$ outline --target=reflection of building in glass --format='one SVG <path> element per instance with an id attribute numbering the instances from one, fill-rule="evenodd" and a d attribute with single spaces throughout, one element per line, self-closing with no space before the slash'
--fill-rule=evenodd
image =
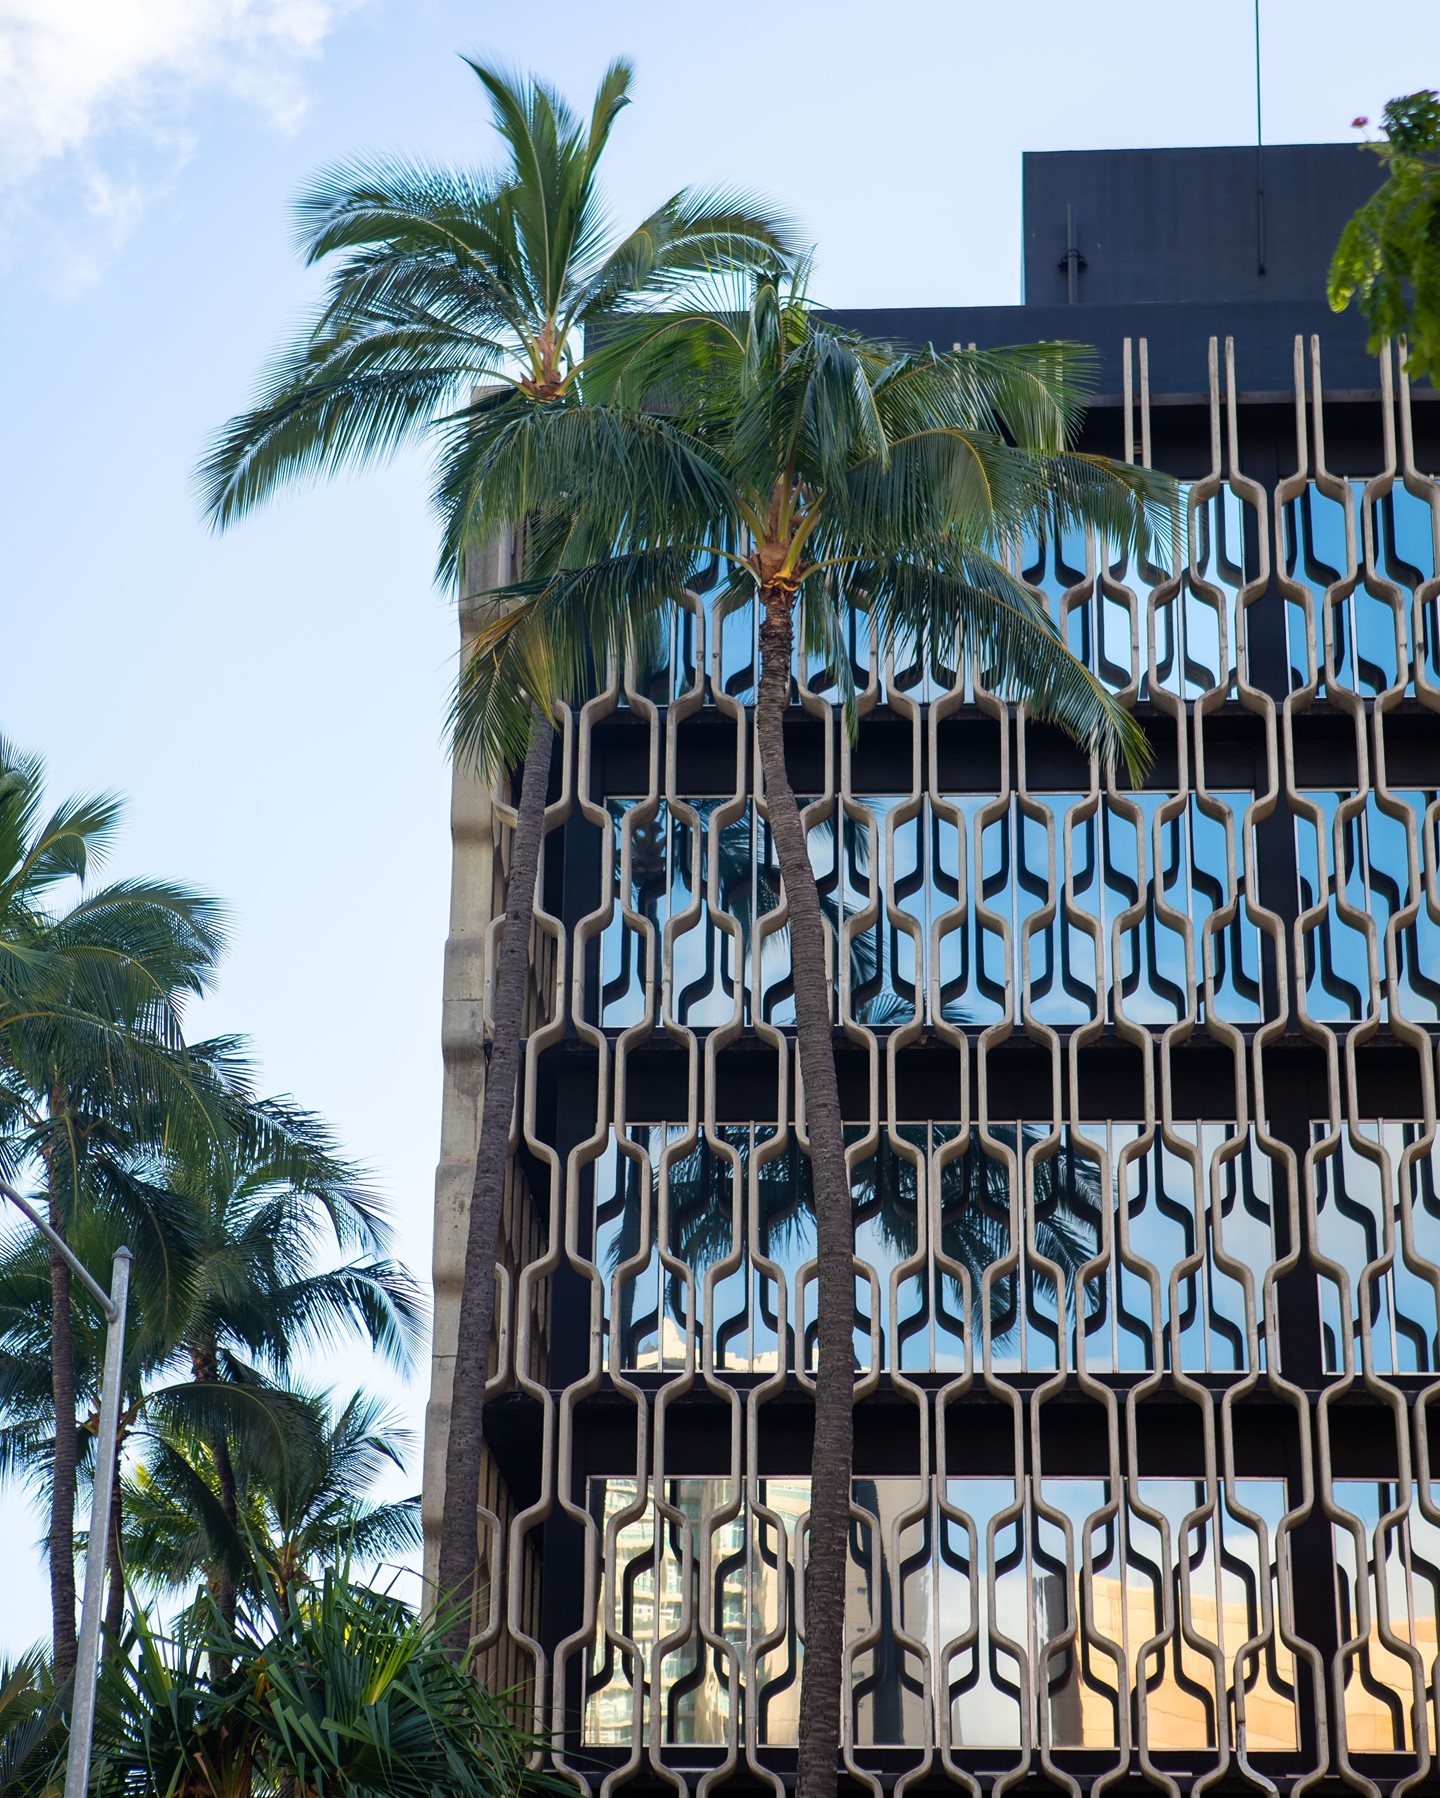
<path id="1" fill-rule="evenodd" d="M 1440 1520 L 1433 1490 L 1347 1480 L 1336 1483 L 1343 1514 L 1334 1531 L 1338 1572 L 1346 1741 L 1352 1752 L 1414 1752 L 1426 1735 L 1434 1742 L 1433 1685 L 1437 1660 L 1437 1619 L 1440 1615 Z M 1414 1700 L 1423 1689 L 1431 1701 L 1422 1708 Z"/>
<path id="2" fill-rule="evenodd" d="M 988 1796 L 998 1779 L 1259 1790 L 1387 1790 L 1412 1772 L 1434 1780 L 1440 1515 L 1428 1429 L 1440 1363 L 1440 1155 L 1434 1114 L 1440 999 L 1440 407 L 1409 391 L 1398 354 L 1368 359 L 1359 322 L 1325 310 L 1323 265 L 1367 159 L 1316 147 L 1267 152 L 1267 276 L 1252 274 L 1253 155 L 1220 151 L 1038 157 L 1026 164 L 1026 307 L 852 315 L 859 327 L 937 346 L 1083 338 L 1102 358 L 1086 446 L 1167 466 L 1184 482 L 1185 532 L 1172 566 L 1139 565 L 1071 534 L 1012 546 L 1013 559 L 1077 654 L 1136 711 L 1155 753 L 1137 792 L 995 698 L 947 646 L 880 642 L 858 608 L 844 649 L 862 696 L 853 745 L 835 714 L 836 668 L 797 657 L 789 748 L 829 927 L 854 1226 L 856 1408 L 845 1731 L 852 1771 Z M 562 1773 L 597 1790 L 777 1790 L 793 1766 L 804 1636 L 802 1583 L 816 1323 L 812 1191 L 795 1105 L 793 987 L 767 822 L 752 788 L 756 618 L 740 599 L 702 581 L 678 605 L 653 665 L 621 671 L 573 715 L 556 758 L 487 1433 L 480 1651 L 492 1683 L 521 1692 Z M 505 831 L 483 794 L 460 781 L 437 1266 L 437 1382 L 427 1486 L 431 1524 L 441 1497 L 446 1352 L 481 1070 L 473 1018 Z M 1068 207 L 1085 258 L 1071 306 L 1060 259 Z"/>
<path id="3" fill-rule="evenodd" d="M 854 1647 L 852 1728 L 856 1743 L 899 1746 L 939 1735 L 966 1747 L 1019 1747 L 1028 1728 L 1058 1747 L 1114 1748 L 1122 1712 L 1144 1703 L 1148 1741 L 1157 1749 L 1215 1748 L 1221 1713 L 1233 1740 L 1240 1703 L 1252 1748 L 1294 1749 L 1297 1718 L 1293 1657 L 1276 1629 L 1275 1531 L 1285 1507 L 1281 1481 L 1249 1481 L 1221 1511 L 1219 1555 L 1203 1484 L 1147 1479 L 1114 1504 L 1103 1481 L 1056 1480 L 1016 1488 L 1003 1480 L 949 1481 L 942 1492 L 909 1478 L 855 1480 L 848 1627 Z M 753 1711 L 761 1739 L 774 1746 L 794 1743 L 802 1652 L 794 1612 L 794 1538 L 808 1500 L 807 1481 L 761 1481 L 736 1507 L 728 1481 L 672 1480 L 660 1505 L 638 1502 L 635 1480 L 593 1481 L 591 1497 L 606 1530 L 606 1593 L 586 1674 L 585 1737 L 594 1744 L 625 1744 L 651 1704 L 664 1742 L 692 1745 L 723 1742 L 734 1704 Z M 1075 1576 L 1084 1543 L 1065 1544 L 1066 1519 L 1093 1521 L 1088 1583 Z M 975 1548 L 966 1541 L 966 1519 L 978 1526 Z M 932 1713 L 945 1694 L 949 1714 Z"/>

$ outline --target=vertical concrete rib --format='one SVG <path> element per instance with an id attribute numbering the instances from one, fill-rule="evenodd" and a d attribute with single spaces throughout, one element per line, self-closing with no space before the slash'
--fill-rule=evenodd
<path id="1" fill-rule="evenodd" d="M 449 929 L 444 951 L 441 1030 L 442 1070 L 441 1145 L 436 1174 L 432 1272 L 434 1305 L 430 1392 L 425 1424 L 422 1503 L 425 1589 L 432 1591 L 438 1562 L 452 1372 L 479 1121 L 483 1104 L 487 935 L 493 920 L 503 908 L 503 871 L 498 854 L 496 818 L 490 788 L 477 773 L 456 763 L 452 772 L 451 813 L 452 865 Z M 474 556 L 467 570 L 466 592 L 459 601 L 459 645 L 462 658 L 482 619 L 485 603 L 472 597 L 509 580 L 513 548 L 507 539 Z"/>

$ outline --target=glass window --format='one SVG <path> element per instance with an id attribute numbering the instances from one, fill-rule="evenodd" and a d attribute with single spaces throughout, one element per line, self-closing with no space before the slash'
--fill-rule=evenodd
<path id="1" fill-rule="evenodd" d="M 1276 1538 L 1286 1499 L 1282 1480 L 1237 1480 L 1232 1504 L 1191 1479 L 1142 1479 L 1113 1491 L 1106 1480 L 966 1478 L 941 1482 L 895 1476 L 854 1479 L 849 1547 L 850 1735 L 857 1746 L 921 1745 L 938 1737 L 956 1748 L 1011 1748 L 1041 1739 L 1056 1747 L 1112 1748 L 1143 1705 L 1152 1750 L 1216 1748 L 1222 1709 L 1228 1737 L 1255 1752 L 1296 1746 L 1295 1665 L 1278 1632 Z M 584 1735 L 590 1745 L 628 1746 L 658 1705 L 662 1742 L 719 1745 L 750 1703 L 758 1742 L 781 1747 L 795 1743 L 803 1643 L 798 1619 L 796 1550 L 809 1502 L 808 1479 L 667 1479 L 661 1499 L 647 1496 L 633 1476 L 591 1479 L 589 1507 L 603 1545 L 603 1596 L 585 1674 Z M 1088 1549 L 1091 1578 L 1080 1580 Z"/>
<path id="2" fill-rule="evenodd" d="M 1282 551 L 1286 575 L 1303 590 L 1303 598 L 1287 598 L 1286 621 L 1293 691 L 1317 679 L 1323 697 L 1329 660 L 1337 687 L 1371 697 L 1401 683 L 1405 691 L 1414 692 L 1413 659 L 1418 649 L 1432 683 L 1437 674 L 1437 600 L 1433 594 L 1422 606 L 1417 594 L 1436 575 L 1435 522 L 1429 501 L 1398 482 L 1367 504 L 1364 479 L 1348 481 L 1348 502 L 1324 494 L 1313 481 L 1282 507 Z"/>
<path id="3" fill-rule="evenodd" d="M 986 1355 L 996 1371 L 1049 1371 L 1062 1364 L 1104 1373 L 1178 1366 L 1193 1372 L 1243 1372 L 1264 1361 L 1264 1276 L 1274 1259 L 1270 1163 L 1250 1133 L 1219 1123 L 1176 1124 L 1174 1148 L 1132 1123 L 1087 1123 L 1077 1132 L 1008 1124 L 962 1144 L 958 1124 L 897 1124 L 853 1168 L 855 1366 L 907 1373 L 953 1372 Z M 605 1364 L 649 1373 L 709 1365 L 718 1371 L 759 1372 L 815 1365 L 817 1287 L 806 1270 L 816 1251 L 808 1160 L 770 1126 L 731 1125 L 687 1146 L 684 1127 L 657 1123 L 625 1126 L 595 1163 L 595 1264 L 605 1287 Z"/>
<path id="4" fill-rule="evenodd" d="M 1334 1524 L 1345 1740 L 1350 1753 L 1415 1753 L 1418 1725 L 1434 1741 L 1437 1649 L 1437 1602 L 1440 1597 L 1440 1527 L 1432 1504 L 1422 1509 L 1420 1487 L 1401 1488 L 1393 1482 L 1335 1481 L 1334 1498 L 1344 1517 Z"/>
<path id="5" fill-rule="evenodd" d="M 1358 796 L 1347 791 L 1305 789 L 1301 796 L 1318 807 L 1321 821 L 1296 813 L 1296 847 L 1302 911 L 1324 907 L 1303 930 L 1303 976 L 1308 1014 L 1321 1022 L 1337 1022 L 1368 1017 L 1377 1006 L 1381 1020 L 1391 1016 L 1386 972 L 1395 976 L 1400 1016 L 1430 1026 L 1440 1021 L 1440 920 L 1431 911 L 1424 888 L 1425 844 L 1434 855 L 1440 810 L 1435 789 Z M 1372 929 L 1379 986 L 1371 977 Z M 1396 923 L 1391 941 L 1390 924 L 1408 910 L 1414 915 Z"/>
<path id="6" fill-rule="evenodd" d="M 1203 799 L 1142 792 L 1117 803 L 1077 793 L 1040 793 L 1001 802 L 971 794 L 934 804 L 900 795 L 866 795 L 823 816 L 810 830 L 811 859 L 832 941 L 844 944 L 844 1016 L 873 1029 L 935 1016 L 935 984 L 944 1021 L 977 1026 L 1026 1015 L 1062 1027 L 1114 1015 L 1118 955 L 1119 1004 L 1133 1021 L 1160 1026 L 1185 1017 L 1193 985 L 1198 1016 L 1205 1016 L 1208 972 L 1216 1017 L 1245 1025 L 1263 1019 L 1261 938 L 1247 911 L 1240 832 L 1249 795 L 1225 790 Z M 621 797 L 607 801 L 614 831 L 615 906 L 599 937 L 599 991 L 587 1005 L 591 1021 L 616 1030 L 644 1021 L 660 1005 L 667 930 L 673 950 L 666 1017 L 690 1029 L 753 1021 L 756 976 L 763 1021 L 785 1027 L 795 1020 L 787 936 L 767 931 L 755 969 L 757 926 L 778 906 L 780 885 L 771 835 L 752 802 L 711 796 L 672 804 Z M 1006 986 L 1004 940 L 1009 931 L 1015 980 Z M 1417 945 L 1424 936 L 1429 920 L 1410 929 Z"/>
<path id="7" fill-rule="evenodd" d="M 1421 1123 L 1386 1121 L 1363 1124 L 1359 1132 L 1343 1129 L 1338 1145 L 1317 1159 L 1314 1169 L 1317 1249 L 1331 1265 L 1320 1272 L 1322 1350 L 1328 1373 L 1344 1372 L 1348 1355 L 1356 1371 L 1367 1363 L 1375 1374 L 1430 1374 L 1440 1369 L 1440 1319 L 1436 1312 L 1440 1280 L 1440 1144 L 1426 1147 Z M 1327 1124 L 1315 1124 L 1313 1140 L 1318 1143 L 1329 1133 Z"/>

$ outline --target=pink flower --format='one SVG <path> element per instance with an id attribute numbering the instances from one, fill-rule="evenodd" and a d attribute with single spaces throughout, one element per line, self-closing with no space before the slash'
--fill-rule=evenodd
<path id="1" fill-rule="evenodd" d="M 1368 126 L 1369 121 L 1366 116 L 1361 115 L 1352 119 L 1352 128 L 1360 129 Z"/>

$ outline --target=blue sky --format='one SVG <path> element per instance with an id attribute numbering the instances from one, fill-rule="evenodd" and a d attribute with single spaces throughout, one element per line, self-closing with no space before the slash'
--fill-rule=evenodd
<path id="1" fill-rule="evenodd" d="M 438 1014 L 448 877 L 447 780 L 439 729 L 452 658 L 453 612 L 429 579 L 434 552 L 419 458 L 285 500 L 220 541 L 198 524 L 188 477 L 207 434 L 246 400 L 257 368 L 315 291 L 290 251 L 289 202 L 316 167 L 368 149 L 484 164 L 492 145 L 464 50 L 541 72 L 583 103 L 612 55 L 637 61 L 637 103 L 616 129 L 607 190 L 623 222 L 686 182 L 749 186 L 786 205 L 817 242 L 816 294 L 834 305 L 1005 303 L 1019 299 L 1020 152 L 1030 149 L 1253 142 L 1252 0 L 1134 0 L 888 1 L 886 6 L 735 0 L 726 8 L 557 0 L 540 9 L 433 0 L 0 0 L 0 256 L 4 421 L 0 434 L 0 730 L 48 759 L 56 792 L 107 786 L 130 796 L 120 869 L 189 878 L 228 898 L 235 939 L 222 984 L 195 1026 L 253 1034 L 267 1087 L 325 1112 L 391 1198 L 410 1259 L 426 1272 L 439 1094 Z M 1381 32 L 1360 31 L 1349 0 L 1262 0 L 1267 140 L 1345 140 L 1354 114 L 1377 115 L 1387 96 L 1440 80 L 1433 0 L 1390 0 Z M 28 1643 L 48 1627 L 38 1522 L 12 1494 L 0 1507 L 9 1552 L 0 1648 Z"/>

